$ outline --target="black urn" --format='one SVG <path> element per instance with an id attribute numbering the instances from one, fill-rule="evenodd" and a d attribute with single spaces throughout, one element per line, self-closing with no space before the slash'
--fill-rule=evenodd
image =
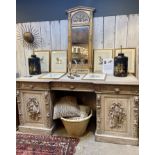
<path id="1" fill-rule="evenodd" d="M 38 58 L 34 53 L 33 55 L 32 53 L 31 58 L 28 58 L 29 70 L 29 74 L 32 75 L 36 75 L 41 74 L 41 67 L 40 62 L 40 58 Z"/>
<path id="2" fill-rule="evenodd" d="M 121 77 L 126 77 L 128 73 L 128 57 L 124 56 L 124 54 L 123 53 L 119 53 L 118 56 L 114 57 L 114 76 Z"/>

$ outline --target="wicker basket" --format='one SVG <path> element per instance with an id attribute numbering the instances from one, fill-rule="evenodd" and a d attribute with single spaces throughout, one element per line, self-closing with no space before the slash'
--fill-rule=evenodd
<path id="1" fill-rule="evenodd" d="M 66 130 L 69 135 L 77 137 L 82 136 L 85 132 L 90 119 L 92 115 L 92 110 L 91 108 L 90 113 L 87 117 L 74 120 L 73 119 L 65 118 L 61 117 L 61 119 L 64 125 Z"/>

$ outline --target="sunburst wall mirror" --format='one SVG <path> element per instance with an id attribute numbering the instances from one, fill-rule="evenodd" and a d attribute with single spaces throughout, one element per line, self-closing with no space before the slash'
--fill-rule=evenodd
<path id="1" fill-rule="evenodd" d="M 38 48 L 39 46 L 40 48 L 41 38 L 39 34 L 39 30 L 35 28 L 29 24 L 30 25 L 22 24 L 21 25 L 21 26 L 17 28 L 17 39 L 21 41 L 21 42 L 25 48 L 31 49 L 33 50 Z"/>

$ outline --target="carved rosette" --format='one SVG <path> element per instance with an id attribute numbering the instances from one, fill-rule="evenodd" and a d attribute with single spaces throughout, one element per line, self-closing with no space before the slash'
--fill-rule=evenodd
<path id="1" fill-rule="evenodd" d="M 133 109 L 134 115 L 133 128 L 133 135 L 134 137 L 138 137 L 139 135 L 139 98 L 137 95 L 134 99 L 134 105 Z"/>
<path id="2" fill-rule="evenodd" d="M 39 103 L 36 98 L 32 97 L 34 98 L 29 98 L 29 100 L 27 104 L 27 110 L 29 114 L 29 117 L 33 120 L 38 121 L 40 117 L 40 114 Z"/>
<path id="3" fill-rule="evenodd" d="M 121 128 L 125 119 L 126 115 L 124 111 L 124 108 L 122 108 L 120 103 L 113 103 L 110 108 L 108 116 L 109 116 L 110 129 L 111 128 Z"/>
<path id="4" fill-rule="evenodd" d="M 101 115 L 100 117 L 101 113 L 101 94 L 97 94 L 96 101 L 96 109 L 97 115 L 96 120 L 97 118 L 97 131 L 100 131 L 101 129 Z"/>
<path id="5" fill-rule="evenodd" d="M 21 91 L 17 90 L 16 95 L 16 99 L 18 107 L 18 112 L 20 125 L 23 125 L 24 123 L 22 114 L 21 109 L 21 101 L 20 92 Z"/>

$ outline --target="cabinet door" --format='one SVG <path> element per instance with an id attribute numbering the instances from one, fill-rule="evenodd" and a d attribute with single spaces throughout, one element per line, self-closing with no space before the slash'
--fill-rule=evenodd
<path id="1" fill-rule="evenodd" d="M 134 105 L 135 107 L 134 97 L 130 95 L 113 95 L 104 94 L 100 95 L 100 102 L 97 102 L 97 132 L 100 134 L 112 135 L 116 136 L 133 137 L 135 136 L 135 134 L 137 126 L 134 126 L 135 115 L 134 112 Z"/>
<path id="2" fill-rule="evenodd" d="M 41 127 L 45 128 L 44 127 L 50 128 L 51 126 L 51 119 L 52 113 L 51 109 L 50 92 L 46 91 L 26 91 L 22 90 L 21 92 L 20 90 L 20 100 L 21 100 L 19 104 L 18 105 L 19 112 L 20 116 L 20 125 L 25 126 Z"/>

